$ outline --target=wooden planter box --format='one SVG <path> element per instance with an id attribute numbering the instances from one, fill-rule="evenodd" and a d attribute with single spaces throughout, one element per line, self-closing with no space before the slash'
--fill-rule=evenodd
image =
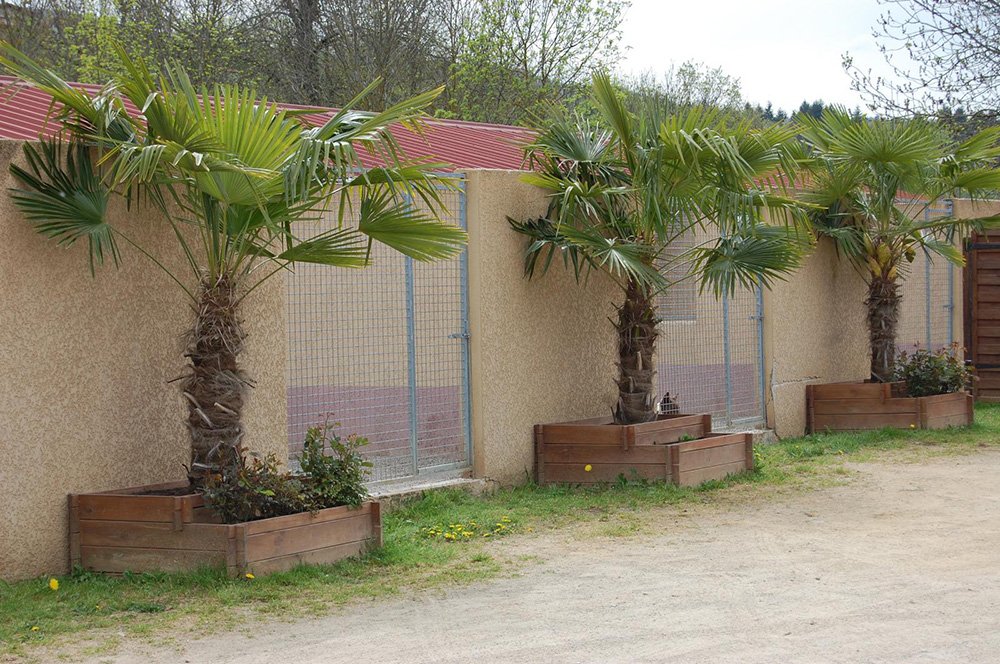
<path id="1" fill-rule="evenodd" d="M 69 495 L 70 563 L 88 570 L 108 573 L 192 570 L 202 566 L 225 566 L 230 576 L 239 576 L 249 572 L 263 574 L 289 569 L 301 563 L 326 564 L 359 554 L 382 543 L 379 502 L 367 502 L 356 508 L 340 507 L 236 524 L 221 524 L 199 494 L 173 495 L 147 495 L 151 491 L 171 490 L 187 486 L 182 483 L 151 485 L 111 492 Z"/>
<path id="2" fill-rule="evenodd" d="M 923 397 L 906 397 L 903 383 L 854 383 L 815 384 L 806 386 L 807 410 L 807 431 L 811 433 L 825 431 L 869 430 L 887 427 L 933 429 L 972 424 L 974 416 L 972 395 L 964 392 Z"/>
<path id="3" fill-rule="evenodd" d="M 685 486 L 698 484 L 752 468 L 753 460 L 750 434 L 712 434 L 710 415 L 677 415 L 663 417 L 653 422 L 633 425 L 614 425 L 607 417 L 568 423 L 535 425 L 536 479 L 540 485 L 561 483 L 596 484 L 616 481 L 620 477 L 668 481 Z"/>

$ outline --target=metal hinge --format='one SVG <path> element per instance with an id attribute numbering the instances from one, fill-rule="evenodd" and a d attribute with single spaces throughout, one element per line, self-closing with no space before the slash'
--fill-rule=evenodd
<path id="1" fill-rule="evenodd" d="M 467 340 L 471 338 L 471 335 L 467 332 L 461 332 L 459 333 L 448 334 L 448 338 L 453 339 L 462 339 Z"/>

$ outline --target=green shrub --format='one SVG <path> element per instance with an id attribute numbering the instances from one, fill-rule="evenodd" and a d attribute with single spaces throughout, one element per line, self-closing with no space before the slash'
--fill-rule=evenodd
<path id="1" fill-rule="evenodd" d="M 358 506 L 369 496 L 365 484 L 372 464 L 361 456 L 359 449 L 368 443 L 367 439 L 353 435 L 344 440 L 337 436 L 332 426 L 326 425 L 310 428 L 305 438 L 303 451 L 299 459 L 302 472 L 296 473 L 281 471 L 276 457 L 244 459 L 238 472 L 223 479 L 218 476 L 209 478 L 203 492 L 210 506 L 225 523 L 236 523 L 317 510 L 344 505 Z"/>
<path id="2" fill-rule="evenodd" d="M 910 354 L 904 351 L 899 354 L 894 365 L 893 380 L 906 382 L 907 395 L 913 397 L 929 396 L 957 392 L 971 388 L 973 376 L 961 357 L 961 349 L 956 343 L 933 352 L 919 347 Z"/>
<path id="3" fill-rule="evenodd" d="M 323 427 L 311 427 L 305 436 L 304 448 L 299 460 L 302 471 L 309 479 L 309 489 L 314 500 L 323 507 L 342 505 L 360 505 L 368 496 L 365 482 L 373 464 L 362 457 L 358 450 L 369 443 L 367 439 L 353 434 L 344 441 L 336 434 L 332 426 L 324 423 Z"/>
<path id="4" fill-rule="evenodd" d="M 236 523 L 287 515 L 317 509 L 308 491 L 303 477 L 280 471 L 277 459 L 273 454 L 263 459 L 244 460 L 239 470 L 223 479 L 218 475 L 208 479 L 203 493 L 211 508 L 227 523 Z"/>

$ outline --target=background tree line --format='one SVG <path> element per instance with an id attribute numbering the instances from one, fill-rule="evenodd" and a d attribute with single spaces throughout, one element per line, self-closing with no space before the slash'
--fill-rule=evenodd
<path id="1" fill-rule="evenodd" d="M 197 84 L 237 82 L 255 84 L 262 95 L 286 102 L 332 106 L 343 104 L 377 77 L 382 82 L 365 103 L 374 111 L 433 87 L 445 87 L 433 110 L 436 116 L 525 125 L 549 113 L 552 105 L 586 113 L 587 87 L 594 70 L 613 70 L 623 54 L 621 26 L 629 5 L 627 0 L 295 0 L 0 0 L 0 37 L 72 80 L 99 84 L 109 79 L 119 61 L 111 47 L 115 40 L 150 62 L 179 61 Z M 718 69 L 687 61 L 658 75 L 650 73 L 620 79 L 633 108 L 655 106 L 669 113 L 693 105 L 715 106 L 770 122 L 787 120 L 787 113 L 743 102 L 739 80 Z M 804 103 L 801 111 L 818 115 L 822 102 Z"/>

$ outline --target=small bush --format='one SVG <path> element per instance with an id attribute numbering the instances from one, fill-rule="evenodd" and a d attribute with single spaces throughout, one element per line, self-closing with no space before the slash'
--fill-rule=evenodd
<path id="1" fill-rule="evenodd" d="M 304 448 L 299 460 L 302 471 L 309 479 L 309 490 L 314 500 L 323 507 L 342 505 L 359 506 L 368 496 L 365 482 L 373 464 L 362 457 L 358 450 L 369 443 L 367 439 L 353 434 L 344 441 L 336 434 L 332 426 L 324 423 L 323 427 L 311 427 L 305 436 Z"/>
<path id="2" fill-rule="evenodd" d="M 958 392 L 970 388 L 973 378 L 972 373 L 961 358 L 961 349 L 956 343 L 933 352 L 919 347 L 910 354 L 904 351 L 900 353 L 895 362 L 893 379 L 905 382 L 907 394 L 912 397 L 928 396 Z"/>
<path id="3" fill-rule="evenodd" d="M 277 458 L 272 454 L 263 459 L 244 460 L 240 469 L 226 478 L 216 477 L 207 484 L 204 494 L 212 509 L 228 524 L 282 516 L 317 509 L 302 478 L 279 470 Z"/>
<path id="4" fill-rule="evenodd" d="M 331 425 L 309 428 L 299 460 L 302 472 L 296 474 L 280 471 L 277 459 L 272 454 L 265 458 L 244 459 L 238 471 L 224 478 L 217 477 L 210 480 L 204 490 L 205 497 L 211 507 L 225 523 L 236 523 L 269 518 L 345 505 L 358 506 L 369 496 L 365 484 L 372 464 L 361 456 L 358 450 L 368 443 L 367 439 L 353 435 L 344 440 L 337 436 Z"/>

